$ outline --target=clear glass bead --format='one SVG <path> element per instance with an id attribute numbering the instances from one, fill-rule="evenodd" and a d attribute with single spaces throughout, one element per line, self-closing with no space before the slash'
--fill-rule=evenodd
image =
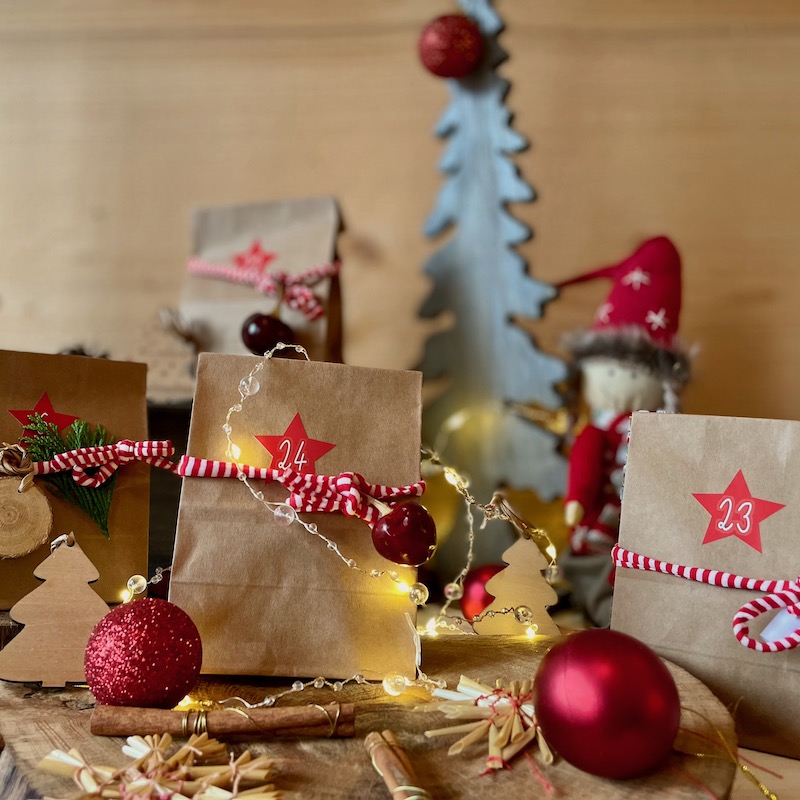
<path id="1" fill-rule="evenodd" d="M 332 686 L 333 686 L 333 690 L 336 692 L 342 691 L 344 685 L 342 681 L 335 681 Z"/>
<path id="2" fill-rule="evenodd" d="M 420 606 L 425 604 L 429 597 L 429 592 L 427 587 L 423 584 L 418 582 L 413 584 L 410 588 L 408 596 L 411 601 Z"/>
<path id="3" fill-rule="evenodd" d="M 346 566 L 351 569 L 356 567 L 356 561 L 353 559 L 347 559 L 345 562 Z"/>
<path id="4" fill-rule="evenodd" d="M 354 679 L 357 684 L 364 684 L 368 682 L 366 680 L 362 673 L 358 673 L 354 675 Z"/>
<path id="5" fill-rule="evenodd" d="M 257 491 L 254 496 L 257 500 L 262 501 L 264 500 L 264 496 L 263 492 L 259 491 Z"/>
<path id="6" fill-rule="evenodd" d="M 544 575 L 547 581 L 551 584 L 558 582 L 562 576 L 561 568 L 554 564 L 547 567 L 544 572 Z"/>
<path id="7" fill-rule="evenodd" d="M 406 689 L 406 678 L 402 675 L 398 673 L 390 673 L 384 677 L 382 684 L 384 691 L 391 696 L 400 696 Z"/>
<path id="8" fill-rule="evenodd" d="M 232 427 L 229 423 L 225 423 L 222 427 L 223 432 L 229 435 L 232 431 Z"/>
<path id="9" fill-rule="evenodd" d="M 296 511 L 290 506 L 286 504 L 280 504 L 273 509 L 274 520 L 278 526 L 285 527 L 289 526 L 297 519 Z"/>
<path id="10" fill-rule="evenodd" d="M 264 705 L 268 707 L 273 706 L 275 702 L 275 698 L 271 697 L 267 697 L 263 702 Z"/>
<path id="11" fill-rule="evenodd" d="M 376 569 L 372 569 L 369 574 L 370 574 L 370 577 L 375 578 L 381 577 L 381 571 Z"/>
<path id="12" fill-rule="evenodd" d="M 292 690 L 296 692 L 304 690 L 304 686 L 303 682 L 298 680 L 299 681 L 294 681 L 292 685 Z"/>
<path id="13" fill-rule="evenodd" d="M 527 606 L 521 605 L 514 608 L 514 616 L 517 621 L 522 624 L 530 624 L 533 617 L 533 611 Z"/>
<path id="14" fill-rule="evenodd" d="M 239 388 L 242 395 L 246 397 L 257 393 L 260 389 L 260 382 L 252 376 L 248 376 L 240 381 Z"/>
<path id="15" fill-rule="evenodd" d="M 333 551 L 335 551 L 336 547 L 336 545 L 333 541 L 329 541 L 327 544 L 327 549 Z"/>
<path id="16" fill-rule="evenodd" d="M 314 523 L 309 523 L 307 527 L 308 531 L 312 533 L 316 533 L 318 530 L 318 526 Z"/>
<path id="17" fill-rule="evenodd" d="M 444 587 L 444 594 L 447 600 L 459 600 L 463 595 L 463 588 L 459 583 L 451 582 Z"/>
<path id="18" fill-rule="evenodd" d="M 243 407 L 241 403 L 236 403 L 236 404 L 232 406 L 231 410 L 234 412 L 241 412 Z"/>
<path id="19" fill-rule="evenodd" d="M 313 686 L 318 689 L 324 688 L 325 684 L 325 679 L 322 677 L 317 677 L 313 682 Z"/>
<path id="20" fill-rule="evenodd" d="M 138 595 L 144 593 L 147 587 L 147 580 L 143 575 L 137 574 L 130 577 L 127 582 L 127 587 L 132 595 Z"/>

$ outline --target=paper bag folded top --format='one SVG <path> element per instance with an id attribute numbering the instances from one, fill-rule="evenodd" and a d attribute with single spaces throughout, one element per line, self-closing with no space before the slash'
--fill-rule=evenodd
<path id="1" fill-rule="evenodd" d="M 246 266 L 252 263 L 266 275 L 273 272 L 296 276 L 332 262 L 336 257 L 336 242 L 341 223 L 337 206 L 333 197 L 322 196 L 246 205 L 200 209 L 193 216 L 193 258 L 216 265 Z M 248 353 L 241 339 L 243 322 L 254 313 L 272 313 L 276 305 L 276 298 L 259 293 L 254 287 L 223 279 L 188 273 L 185 279 L 179 309 L 182 315 L 197 331 L 204 349 L 220 353 Z M 278 315 L 296 334 L 298 344 L 303 345 L 313 360 L 342 361 L 341 311 L 338 274 L 313 285 L 313 292 L 322 304 L 323 315 L 313 320 L 283 302 Z"/>
<path id="2" fill-rule="evenodd" d="M 10 411 L 48 410 L 46 419 L 66 429 L 75 418 L 83 419 L 93 427 L 100 423 L 116 439 L 146 440 L 147 436 L 146 402 L 145 397 L 146 367 L 142 364 L 84 357 L 0 351 L 0 442 L 17 443 L 23 432 L 23 425 L 19 418 L 28 419 L 26 414 L 12 415 Z M 129 576 L 147 571 L 149 500 L 149 469 L 145 464 L 131 463 L 118 470 L 109 517 L 109 539 L 105 538 L 93 521 L 75 506 L 48 490 L 47 495 L 53 511 L 52 537 L 72 530 L 84 552 L 101 574 L 95 589 L 106 602 L 120 602 Z M 35 568 L 50 554 L 46 543 L 26 556 L 0 560 L 0 609 L 8 609 L 22 597 L 40 585 L 33 575 Z M 35 481 L 47 490 L 48 485 L 42 477 Z"/>
<path id="3" fill-rule="evenodd" d="M 759 419 L 637 413 L 633 417 L 621 517 L 620 547 L 635 554 L 681 566 L 719 571 L 749 578 L 796 581 L 800 568 L 800 423 Z M 792 757 L 800 757 L 800 648 L 767 654 L 746 648 L 736 639 L 731 625 L 740 607 L 765 593 L 713 585 L 641 569 L 617 567 L 611 626 L 640 639 L 705 682 L 718 696 L 733 707 L 741 742 L 746 746 Z M 749 622 L 749 634 L 755 642 L 773 614 Z M 719 575 L 691 572 L 691 576 L 719 582 Z"/>
<path id="4" fill-rule="evenodd" d="M 189 613 L 203 636 L 204 673 L 348 678 L 359 672 L 372 679 L 394 672 L 414 675 L 414 639 L 404 614 L 414 614 L 416 608 L 388 577 L 376 579 L 348 567 L 320 540 L 295 523 L 285 528 L 234 478 L 184 478 L 169 598 Z M 263 467 L 285 464 L 301 472 L 330 475 L 356 471 L 372 483 L 402 486 L 419 480 L 421 381 L 419 373 L 352 367 L 337 364 L 271 359 L 257 376 L 259 388 L 231 418 L 232 440 L 241 450 L 240 463 Z M 258 361 L 257 357 L 201 354 L 188 445 L 190 457 L 227 460 L 224 426 L 227 410 L 239 400 L 238 385 Z M 397 569 L 409 585 L 415 581 L 415 571 L 386 562 L 375 552 L 367 524 L 339 513 L 302 514 L 364 570 Z M 279 484 L 258 485 L 268 501 L 283 502 L 289 493 Z"/>

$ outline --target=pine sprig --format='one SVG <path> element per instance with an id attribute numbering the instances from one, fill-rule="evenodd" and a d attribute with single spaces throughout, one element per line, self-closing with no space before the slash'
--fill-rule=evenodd
<path id="1" fill-rule="evenodd" d="M 113 444 L 115 440 L 103 426 L 98 424 L 93 431 L 85 420 L 75 420 L 63 436 L 56 425 L 47 421 L 42 415 L 37 413 L 29 416 L 29 421 L 20 440 L 32 461 L 48 461 L 60 454 L 75 449 Z M 109 539 L 108 520 L 116 479 L 116 473 L 98 488 L 80 487 L 69 472 L 63 472 L 40 476 L 54 493 L 84 511 L 98 526 L 105 537 Z"/>

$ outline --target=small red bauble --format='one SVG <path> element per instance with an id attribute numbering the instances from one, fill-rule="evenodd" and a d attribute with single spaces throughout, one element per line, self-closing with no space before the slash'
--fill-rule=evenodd
<path id="1" fill-rule="evenodd" d="M 288 344 L 296 343 L 296 337 L 294 331 L 276 316 L 259 313 L 255 313 L 246 319 L 243 325 L 241 333 L 242 341 L 251 352 L 257 355 L 262 355 L 276 346 L 280 342 Z"/>
<path id="2" fill-rule="evenodd" d="M 415 503 L 407 503 L 395 507 L 375 523 L 372 529 L 372 539 L 376 550 L 383 557 L 398 564 L 418 566 L 430 559 L 436 549 L 436 528 L 433 518 L 424 507 Z"/>
<path id="3" fill-rule="evenodd" d="M 105 705 L 164 708 L 172 708 L 193 688 L 199 675 L 202 659 L 202 646 L 197 628 L 186 612 L 165 600 L 142 598 L 119 606 L 108 613 L 97 625 L 90 636 L 85 653 L 85 674 L 88 685 L 98 702 Z"/>
<path id="4" fill-rule="evenodd" d="M 533 697 L 536 717 L 546 741 L 567 761 L 579 769 L 601 777 L 624 780 L 643 775 L 662 765 L 672 749 L 680 721 L 680 700 L 675 683 L 667 667 L 651 649 L 633 637 L 612 630 L 588 630 L 571 635 L 553 647 L 542 659 L 534 682 Z"/>
<path id="5" fill-rule="evenodd" d="M 477 24 L 471 19 L 463 15 L 443 15 L 431 21 L 423 30 L 418 43 L 419 56 L 424 67 L 434 75 L 447 78 L 462 78 L 474 71 L 483 56 L 484 44 L 481 32 Z"/>
<path id="6" fill-rule="evenodd" d="M 470 621 L 492 603 L 495 598 L 485 590 L 485 583 L 503 569 L 504 565 L 492 565 L 487 564 L 469 571 L 463 582 L 463 594 L 460 601 L 461 609 L 466 619 Z"/>

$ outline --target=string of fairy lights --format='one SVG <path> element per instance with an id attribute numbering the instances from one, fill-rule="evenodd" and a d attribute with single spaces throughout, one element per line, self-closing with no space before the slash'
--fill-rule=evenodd
<path id="1" fill-rule="evenodd" d="M 434 449 L 422 448 L 422 463 L 430 469 L 439 470 L 464 502 L 467 525 L 467 551 L 464 566 L 444 588 L 444 601 L 436 615 L 430 618 L 424 627 L 418 627 L 408 618 L 416 650 L 416 675 L 412 678 L 396 673 L 387 674 L 382 681 L 383 690 L 396 697 L 411 686 L 420 686 L 430 690 L 442 687 L 442 681 L 432 680 L 421 670 L 420 636 L 436 637 L 442 631 L 475 635 L 471 625 L 487 617 L 510 614 L 520 625 L 520 631 L 530 638 L 536 637 L 536 629 L 532 610 L 524 605 L 485 611 L 468 621 L 460 616 L 449 613 L 452 605 L 463 597 L 464 582 L 472 566 L 476 533 L 475 509 L 482 515 L 481 530 L 492 520 L 501 520 L 512 524 L 525 538 L 532 539 L 549 560 L 544 572 L 545 578 L 552 583 L 557 579 L 556 547 L 543 529 L 531 525 L 517 514 L 502 494 L 497 491 L 489 503 L 482 503 L 472 496 L 467 479 L 444 461 Z M 340 549 L 338 543 L 320 531 L 318 525 L 305 519 L 286 503 L 267 500 L 263 492 L 251 483 L 240 461 L 241 449 L 234 439 L 233 421 L 244 409 L 246 403 L 260 391 L 259 374 L 278 350 L 291 349 L 310 361 L 305 349 L 299 345 L 280 343 L 265 354 L 240 381 L 238 387 L 239 399 L 228 408 L 222 430 L 226 438 L 226 455 L 238 469 L 237 476 L 255 500 L 271 513 L 276 524 L 282 527 L 299 526 L 308 534 L 323 542 L 328 550 L 346 567 L 374 579 L 388 579 L 417 606 L 423 606 L 428 602 L 430 594 L 427 586 L 409 576 L 407 581 L 400 570 L 415 570 L 398 564 L 398 569 L 365 569 Z M 319 689 L 327 687 L 338 693 L 348 683 L 366 683 L 364 676 L 359 672 L 346 680 L 330 680 L 322 676 L 306 681 L 295 681 L 290 688 L 267 697 L 257 704 L 248 703 L 241 698 L 229 698 L 220 702 L 224 705 L 238 703 L 249 708 L 273 706 L 281 697 L 312 687 Z M 171 567 L 157 569 L 150 581 L 141 575 L 134 575 L 127 581 L 126 600 L 144 593 L 149 585 L 159 583 Z"/>

